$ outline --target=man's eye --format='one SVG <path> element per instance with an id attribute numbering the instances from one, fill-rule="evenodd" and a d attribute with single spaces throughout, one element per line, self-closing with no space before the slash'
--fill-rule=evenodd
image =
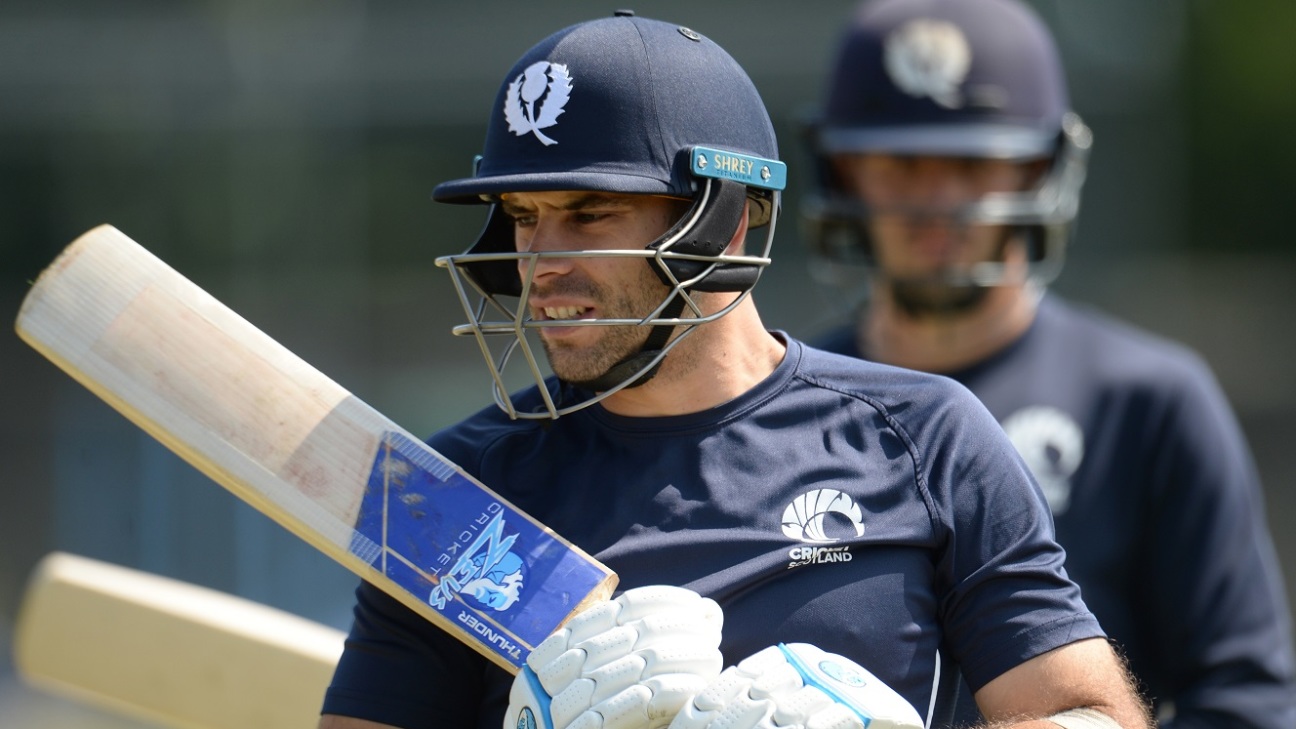
<path id="1" fill-rule="evenodd" d="M 577 222 L 581 224 L 589 224 L 598 222 L 609 216 L 605 213 L 584 212 L 576 215 Z"/>
<path id="2" fill-rule="evenodd" d="M 512 217 L 515 227 L 531 227 L 535 225 L 535 216 L 531 215 L 522 214 L 520 215 L 513 215 Z"/>

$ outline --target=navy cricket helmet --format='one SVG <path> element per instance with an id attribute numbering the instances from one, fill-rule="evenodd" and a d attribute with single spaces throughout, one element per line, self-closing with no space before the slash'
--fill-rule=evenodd
<path id="1" fill-rule="evenodd" d="M 1063 67 L 1052 35 L 1036 13 L 1016 0 L 865 0 L 841 37 L 824 105 L 807 130 L 807 141 L 815 159 L 816 183 L 802 208 L 803 233 L 812 254 L 812 271 L 825 280 L 839 283 L 851 277 L 842 269 L 875 267 L 867 221 L 875 211 L 849 193 L 830 162 L 834 155 L 871 153 L 1027 161 L 1048 160 L 1048 169 L 1030 191 L 988 194 L 960 211 L 959 220 L 970 225 L 1004 225 L 1022 232 L 1027 245 L 1031 279 L 1045 284 L 1059 273 L 1078 209 L 1093 135 L 1071 108 Z M 1002 281 L 1003 267 L 989 262 L 969 272 L 951 273 L 952 285 L 992 286 Z"/>
<path id="2" fill-rule="evenodd" d="M 767 264 L 786 175 L 769 115 L 753 83 L 736 61 L 714 42 L 689 28 L 620 11 L 613 17 L 576 24 L 556 32 L 527 51 L 505 75 L 490 114 L 484 146 L 471 177 L 445 182 L 435 187 L 432 198 L 440 202 L 490 205 L 487 221 L 477 240 L 464 254 L 440 257 L 436 264 L 449 270 L 469 321 L 453 330 L 455 334 L 477 336 L 493 378 L 495 402 L 514 418 L 553 418 L 597 401 L 621 389 L 647 382 L 669 350 L 699 325 L 727 314 L 747 296 Z M 588 191 L 665 196 L 692 202 L 688 212 L 665 234 L 642 249 L 606 251 L 518 252 L 512 222 L 498 204 L 502 194 L 543 191 Z M 644 319 L 578 319 L 531 321 L 526 305 L 536 260 L 547 257 L 610 256 L 642 258 L 665 285 L 662 304 Z M 540 326 L 649 326 L 644 348 L 594 382 L 580 384 L 600 394 L 570 406 L 547 387 L 527 337 Z M 544 413 L 519 412 L 507 394 L 501 374 L 512 355 L 520 349 L 545 398 Z M 750 202 L 749 228 L 766 227 L 764 246 L 758 255 L 724 254 L 748 209 Z M 737 292 L 741 295 L 717 313 L 705 314 L 691 295 L 695 292 Z M 507 340 L 502 353 L 492 351 L 491 334 Z"/>

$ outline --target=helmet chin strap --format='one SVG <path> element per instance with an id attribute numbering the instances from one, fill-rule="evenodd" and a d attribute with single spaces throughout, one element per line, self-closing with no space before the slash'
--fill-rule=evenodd
<path id="1" fill-rule="evenodd" d="M 663 360 L 658 361 L 656 365 L 651 365 L 652 361 L 660 355 L 676 325 L 659 325 L 653 327 L 645 342 L 638 352 L 614 365 L 598 377 L 588 380 L 570 383 L 595 392 L 604 392 L 625 382 L 623 390 L 638 387 L 650 381 L 657 373 Z M 662 311 L 661 317 L 671 319 L 678 317 L 684 308 L 684 302 L 682 296 L 676 296 Z"/>

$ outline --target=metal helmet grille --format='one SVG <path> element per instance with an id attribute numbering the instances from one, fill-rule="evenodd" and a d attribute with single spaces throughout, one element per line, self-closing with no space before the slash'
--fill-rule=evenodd
<path id="1" fill-rule="evenodd" d="M 764 229 L 759 255 L 735 255 L 681 251 L 681 245 L 702 223 L 714 183 L 706 182 L 699 200 L 682 222 L 658 240 L 641 249 L 470 253 L 439 257 L 435 264 L 448 270 L 468 321 L 451 329 L 455 336 L 472 336 L 477 342 L 492 380 L 492 395 L 496 404 L 513 419 L 553 419 L 594 404 L 641 381 L 655 371 L 667 354 L 701 325 L 717 320 L 741 304 L 757 281 L 759 274 L 769 263 L 777 212 Z M 655 307 L 640 318 L 613 318 L 533 320 L 526 305 L 539 261 L 548 258 L 613 258 L 644 261 L 663 282 L 662 297 Z M 546 326 L 670 328 L 675 335 L 661 347 L 636 360 L 622 380 L 597 394 L 589 393 L 573 402 L 570 394 L 547 386 L 548 371 L 538 344 L 539 330 Z M 510 394 L 505 373 L 519 369 L 540 389 L 543 408 L 531 412 L 517 408 Z M 505 265 L 517 269 L 519 285 L 517 291 L 494 288 L 480 276 L 483 265 Z M 735 290 L 740 295 L 718 310 L 708 313 L 695 294 L 715 290 Z M 717 271 L 747 271 L 743 286 L 732 288 L 706 286 Z"/>
<path id="2" fill-rule="evenodd" d="M 1018 193 L 993 193 L 944 214 L 962 226 L 1002 226 L 1013 228 L 1026 238 L 1028 253 L 1028 276 L 1035 284 L 1044 285 L 1054 280 L 1062 269 L 1074 229 L 1092 141 L 1091 132 L 1076 114 L 1067 115 L 1056 154 L 1046 175 L 1031 189 Z M 868 224 L 875 216 L 895 211 L 878 210 L 834 188 L 817 190 L 807 195 L 801 209 L 802 237 L 811 252 L 810 272 L 821 283 L 838 288 L 851 288 L 865 281 L 876 266 Z M 963 270 L 947 272 L 946 279 L 952 285 L 996 286 L 1009 278 L 1004 264 L 988 260 Z"/>

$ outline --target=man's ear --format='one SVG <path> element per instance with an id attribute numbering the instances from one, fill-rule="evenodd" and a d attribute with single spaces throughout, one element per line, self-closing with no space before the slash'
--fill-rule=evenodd
<path id="1" fill-rule="evenodd" d="M 739 223 L 731 240 L 724 251 L 724 255 L 739 255 L 743 252 L 746 236 L 748 231 L 751 214 L 751 200 L 745 200 L 743 214 L 740 219 Z"/>

